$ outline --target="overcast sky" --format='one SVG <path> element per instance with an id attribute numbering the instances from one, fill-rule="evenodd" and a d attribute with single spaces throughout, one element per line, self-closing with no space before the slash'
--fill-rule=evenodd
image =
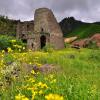
<path id="1" fill-rule="evenodd" d="M 76 19 L 88 22 L 100 21 L 100 0 L 0 0 L 0 14 L 8 16 L 10 18 L 23 20 L 30 20 L 34 19 L 34 15 L 35 9 L 43 7 L 46 7 L 52 9 L 52 12 L 53 10 L 55 16 L 56 16 L 58 21 L 59 21 L 66 17 L 74 16 Z"/>

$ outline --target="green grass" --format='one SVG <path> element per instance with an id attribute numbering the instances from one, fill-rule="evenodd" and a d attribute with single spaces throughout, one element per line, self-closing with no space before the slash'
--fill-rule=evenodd
<path id="1" fill-rule="evenodd" d="M 100 100 L 100 50 L 85 49 L 81 49 L 79 50 L 67 48 L 67 49 L 62 50 L 58 51 L 54 51 L 50 53 L 40 52 L 29 52 L 25 53 L 23 59 L 22 57 L 23 53 L 17 53 L 11 54 L 15 56 L 16 56 L 16 60 L 17 62 L 20 61 L 25 63 L 34 62 L 35 57 L 38 57 L 38 61 L 36 62 L 43 64 L 54 64 L 58 69 L 58 71 L 56 73 L 55 70 L 52 74 L 54 75 L 54 80 L 55 78 L 57 80 L 58 81 L 52 84 L 50 82 L 50 77 L 48 80 L 44 80 L 50 75 L 45 74 L 47 75 L 40 74 L 35 78 L 36 82 L 36 85 L 38 82 L 42 82 L 47 84 L 49 88 L 42 91 L 44 91 L 44 95 L 36 95 L 35 100 L 45 100 L 44 97 L 46 95 L 50 93 L 62 95 L 64 98 L 64 100 Z M 34 83 L 28 83 L 23 79 L 23 78 L 25 74 L 22 74 L 21 75 L 20 80 L 14 81 L 12 86 L 8 87 L 8 90 L 5 90 L 0 93 L 1 97 L 1 100 L 11 100 L 11 96 L 12 98 L 12 100 L 14 100 L 15 94 L 16 96 L 19 92 L 23 94 L 29 98 L 31 98 L 32 93 L 29 91 L 21 89 L 22 90 L 18 90 L 17 87 L 22 87 L 27 85 L 28 84 L 30 85 L 28 86 L 34 86 Z M 27 76 L 28 74 L 28 73 L 26 74 Z"/>
<path id="2" fill-rule="evenodd" d="M 78 36 L 80 38 L 86 38 L 91 36 L 95 34 L 96 33 L 100 33 L 100 25 L 94 24 L 84 24 L 74 30 L 65 37 Z"/>

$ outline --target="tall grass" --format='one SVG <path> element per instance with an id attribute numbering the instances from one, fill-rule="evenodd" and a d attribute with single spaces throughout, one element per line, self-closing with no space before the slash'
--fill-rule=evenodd
<path id="1" fill-rule="evenodd" d="M 49 75 L 47 74 L 39 74 L 36 78 L 36 83 L 41 82 L 46 83 L 50 88 L 46 90 L 44 90 L 44 95 L 41 95 L 42 96 L 37 95 L 35 98 L 35 100 L 42 100 L 46 99 L 44 97 L 45 94 L 46 95 L 49 93 L 58 94 L 63 96 L 65 100 L 99 100 L 100 98 L 100 52 L 99 50 L 85 49 L 75 50 L 77 49 L 72 49 L 68 48 L 63 50 L 48 52 L 36 52 L 18 53 L 11 54 L 15 56 L 16 56 L 16 61 L 21 61 L 22 64 L 23 62 L 29 64 L 30 61 L 33 64 L 35 58 L 38 57 L 37 62 L 42 64 L 53 64 L 57 69 L 57 71 L 52 73 L 50 73 L 54 75 L 54 79 L 58 80 L 55 83 L 51 84 L 50 82 L 50 78 L 47 80 L 44 79 Z M 29 98 L 30 98 L 29 100 L 31 100 L 31 95 L 32 95 L 31 92 L 24 90 L 18 90 L 17 87 L 22 87 L 27 85 L 27 83 L 23 78 L 25 74 L 21 74 L 20 79 L 19 81 L 14 81 L 12 86 L 9 87 L 8 90 L 0 92 L 2 100 L 11 100 L 10 96 L 12 99 L 13 100 L 14 98 L 19 92 L 25 95 Z M 29 86 L 34 86 L 34 84 L 33 83 L 29 83 L 28 82 Z M 22 71 L 21 73 L 23 73 Z M 28 76 L 28 73 L 27 74 Z"/>

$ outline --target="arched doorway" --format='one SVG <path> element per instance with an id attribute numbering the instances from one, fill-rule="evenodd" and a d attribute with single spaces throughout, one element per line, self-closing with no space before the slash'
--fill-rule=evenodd
<path id="1" fill-rule="evenodd" d="M 41 46 L 41 50 L 44 46 L 45 48 L 46 42 L 46 36 L 42 35 L 40 38 Z"/>

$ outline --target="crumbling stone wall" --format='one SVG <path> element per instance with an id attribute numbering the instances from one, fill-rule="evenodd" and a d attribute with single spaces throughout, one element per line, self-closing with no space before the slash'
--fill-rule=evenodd
<path id="1" fill-rule="evenodd" d="M 17 35 L 16 33 L 17 38 L 22 38 L 20 39 L 27 38 L 29 37 L 26 35 L 31 34 L 33 34 L 34 30 L 34 22 L 32 21 L 28 21 L 22 22 L 18 21 L 17 26 Z"/>
<path id="2" fill-rule="evenodd" d="M 34 30 L 34 22 L 32 21 L 28 21 L 22 22 L 18 21 L 17 26 L 17 32 L 16 36 L 18 39 L 22 39 L 23 42 L 27 43 L 27 48 L 33 50 L 34 50 L 34 44 L 33 46 L 34 42 L 34 34 L 33 36 Z"/>
<path id="3" fill-rule="evenodd" d="M 47 40 L 46 44 L 47 43 L 48 43 L 52 45 L 54 45 L 52 46 L 56 49 L 60 49 L 65 47 L 64 46 L 63 34 L 59 25 L 57 22 L 57 21 L 54 15 L 53 14 L 53 13 L 50 9 L 46 8 L 40 8 L 36 10 L 34 18 L 34 32 L 35 34 L 39 34 L 39 37 L 37 39 L 39 43 L 40 41 L 40 39 L 43 34 L 46 38 Z"/>
<path id="4" fill-rule="evenodd" d="M 47 8 L 40 8 L 35 11 L 34 19 L 34 23 L 33 21 L 27 22 L 21 22 L 19 21 L 17 25 L 17 32 L 16 37 L 21 39 L 24 40 L 26 39 L 27 41 L 27 47 L 28 49 L 37 50 L 43 48 L 41 47 L 48 45 L 46 44 L 50 44 L 56 49 L 60 49 L 64 48 L 64 45 L 63 34 L 59 25 L 57 22 L 57 21 L 51 10 Z M 44 40 L 43 38 L 44 36 Z"/>

